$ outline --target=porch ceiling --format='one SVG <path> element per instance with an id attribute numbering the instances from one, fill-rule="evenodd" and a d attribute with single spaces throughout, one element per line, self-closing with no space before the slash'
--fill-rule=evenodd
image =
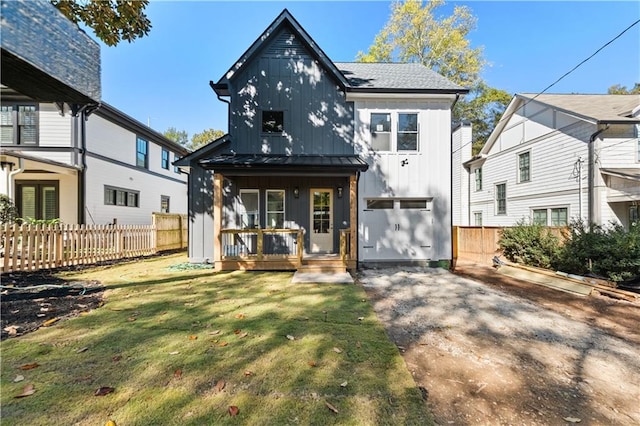
<path id="1" fill-rule="evenodd" d="M 368 164 L 358 156 L 354 155 L 337 156 L 309 155 L 261 155 L 245 154 L 243 155 L 219 155 L 204 159 L 200 161 L 202 167 L 229 175 L 321 175 L 348 176 L 368 169 Z"/>

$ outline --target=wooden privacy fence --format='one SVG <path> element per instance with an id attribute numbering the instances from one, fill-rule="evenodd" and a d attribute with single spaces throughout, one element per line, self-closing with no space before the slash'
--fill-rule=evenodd
<path id="1" fill-rule="evenodd" d="M 89 264 L 109 260 L 148 255 L 156 253 L 156 241 L 155 228 L 151 225 L 13 225 L 5 224 L 1 230 L 0 241 L 0 259 L 3 272 L 18 271 L 29 271 L 81 264 Z"/>
<path id="2" fill-rule="evenodd" d="M 506 227 L 480 226 L 453 226 L 453 255 L 454 261 L 459 259 L 464 260 L 487 264 L 491 264 L 494 256 L 501 256 L 499 242 L 502 230 Z M 562 242 L 565 237 L 563 231 L 567 228 L 561 227 L 549 227 L 550 232 L 559 237 Z"/>
<path id="3" fill-rule="evenodd" d="M 183 214 L 159 213 L 152 213 L 152 224 L 155 228 L 156 232 L 156 250 L 159 251 L 182 249 L 186 248 L 188 243 L 188 230 L 187 215 Z"/>

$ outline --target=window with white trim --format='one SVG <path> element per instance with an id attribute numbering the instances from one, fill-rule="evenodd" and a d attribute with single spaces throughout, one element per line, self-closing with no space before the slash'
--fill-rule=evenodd
<path id="1" fill-rule="evenodd" d="M 266 228 L 284 229 L 285 211 L 285 190 L 266 190 Z"/>
<path id="2" fill-rule="evenodd" d="M 532 220 L 533 224 L 545 226 L 568 226 L 568 207 L 558 207 L 556 208 L 538 208 L 532 210 Z"/>
<path id="3" fill-rule="evenodd" d="M 397 145 L 397 151 L 418 151 L 418 114 L 414 113 L 399 113 L 398 116 Z"/>
<path id="4" fill-rule="evenodd" d="M 169 196 L 161 195 L 160 210 L 161 213 L 170 213 L 170 198 Z"/>
<path id="5" fill-rule="evenodd" d="M 532 220 L 533 224 L 538 225 L 546 226 L 548 222 L 547 215 L 547 209 L 535 209 L 534 211 L 533 209 Z"/>
<path id="6" fill-rule="evenodd" d="M 251 229 L 260 227 L 259 208 L 259 191 L 256 189 L 241 189 L 239 192 L 239 196 L 237 209 L 239 216 L 240 229 Z"/>
<path id="7" fill-rule="evenodd" d="M 16 104 L 14 105 L 0 105 L 0 142 L 3 144 L 28 145 L 38 145 L 38 110 L 36 105 L 22 105 Z"/>
<path id="8" fill-rule="evenodd" d="M 505 215 L 507 211 L 506 188 L 506 183 L 502 183 L 500 184 L 496 184 L 495 189 L 496 213 L 498 215 Z"/>
<path id="9" fill-rule="evenodd" d="M 482 189 L 482 168 L 480 167 L 481 168 L 476 168 L 475 171 L 474 175 L 475 177 L 475 191 L 481 191 Z"/>
<path id="10" fill-rule="evenodd" d="M 568 208 L 551 208 L 551 226 L 568 226 Z"/>
<path id="11" fill-rule="evenodd" d="M 373 150 L 390 152 L 399 151 L 419 151 L 420 147 L 419 134 L 419 114 L 414 112 L 406 112 L 394 113 L 385 111 L 383 112 L 372 112 L 370 115 L 370 145 Z"/>
<path id="12" fill-rule="evenodd" d="M 482 226 L 483 224 L 482 216 L 482 212 L 474 212 L 474 226 Z"/>
<path id="13" fill-rule="evenodd" d="M 526 182 L 530 181 L 530 151 L 529 151 L 518 154 L 518 182 Z"/>
<path id="14" fill-rule="evenodd" d="M 391 151 L 391 113 L 372 113 L 371 116 L 370 128 L 371 136 L 371 145 L 374 150 L 381 151 Z"/>

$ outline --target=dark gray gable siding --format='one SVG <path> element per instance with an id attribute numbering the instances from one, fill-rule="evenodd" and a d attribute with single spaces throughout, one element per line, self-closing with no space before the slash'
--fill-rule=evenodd
<path id="1" fill-rule="evenodd" d="M 319 64 L 296 36 L 285 25 L 240 72 L 232 77 L 230 82 L 231 102 L 230 133 L 234 138 L 228 150 L 238 153 L 275 154 L 316 154 L 338 155 L 353 154 L 353 104 L 346 102 L 344 93 L 339 87 L 339 83 Z M 272 134 L 262 133 L 261 120 L 263 110 L 284 111 L 284 134 Z"/>

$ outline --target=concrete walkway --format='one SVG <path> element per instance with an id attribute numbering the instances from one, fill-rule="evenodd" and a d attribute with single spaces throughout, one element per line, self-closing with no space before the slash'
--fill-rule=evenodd
<path id="1" fill-rule="evenodd" d="M 346 284 L 350 284 L 354 283 L 353 277 L 347 272 L 303 272 L 297 271 L 292 278 L 292 283 L 325 283 Z"/>

